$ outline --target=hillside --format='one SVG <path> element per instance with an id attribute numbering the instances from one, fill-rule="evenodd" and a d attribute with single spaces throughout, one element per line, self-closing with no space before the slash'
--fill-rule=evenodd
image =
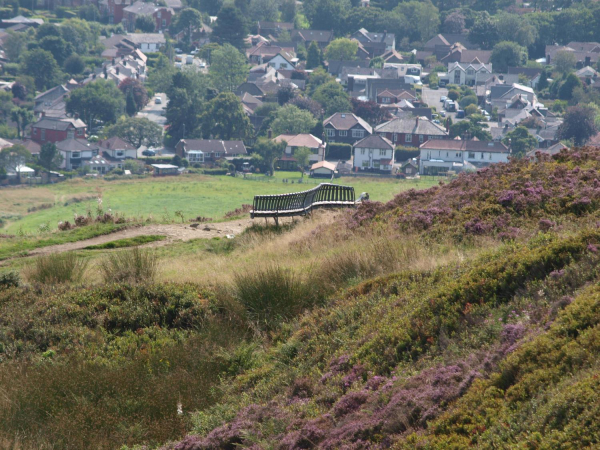
<path id="1" fill-rule="evenodd" d="M 597 392 L 600 308 L 599 276 L 600 232 L 598 219 L 600 150 L 585 148 L 537 162 L 517 161 L 461 177 L 443 186 L 401 193 L 388 203 L 369 202 L 354 211 L 321 215 L 276 229 L 254 225 L 233 241 L 199 240 L 157 247 L 159 274 L 155 279 L 105 278 L 102 259 L 128 250 L 97 256 L 89 250 L 76 256 L 90 264 L 84 277 L 70 284 L 47 285 L 30 278 L 31 265 L 23 265 L 21 285 L 0 277 L 0 446 L 27 448 L 119 448 L 123 445 L 184 450 L 224 448 L 330 449 L 510 447 L 539 448 L 584 448 L 599 444 Z"/>

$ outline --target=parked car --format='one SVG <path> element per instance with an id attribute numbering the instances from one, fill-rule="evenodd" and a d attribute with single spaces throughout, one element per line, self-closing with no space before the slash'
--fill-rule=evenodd
<path id="1" fill-rule="evenodd" d="M 446 112 L 444 111 L 440 111 L 440 116 L 442 117 L 446 117 Z"/>
<path id="2" fill-rule="evenodd" d="M 458 110 L 456 116 L 456 118 L 465 118 L 465 111 L 463 110 Z"/>
<path id="3" fill-rule="evenodd" d="M 148 149 L 143 151 L 142 150 L 142 155 L 145 156 L 151 157 L 156 155 L 156 152 L 153 150 Z"/>
<path id="4" fill-rule="evenodd" d="M 447 96 L 443 96 L 440 98 L 440 102 L 444 103 L 447 99 Z"/>
<path id="5" fill-rule="evenodd" d="M 162 104 L 162 100 L 161 97 L 156 97 L 155 100 L 155 104 Z"/>
<path id="6" fill-rule="evenodd" d="M 201 63 L 200 61 L 199 67 L 202 68 L 206 68 L 206 63 L 202 61 Z"/>
<path id="7" fill-rule="evenodd" d="M 192 50 L 190 53 L 190 54 L 195 55 L 199 52 L 199 49 L 195 48 L 197 49 Z"/>
<path id="8" fill-rule="evenodd" d="M 179 48 L 175 48 L 175 50 L 176 54 L 180 54 L 183 53 L 182 49 Z"/>

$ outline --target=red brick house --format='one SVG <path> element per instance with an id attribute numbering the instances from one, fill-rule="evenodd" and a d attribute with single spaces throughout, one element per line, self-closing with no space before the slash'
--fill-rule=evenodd
<path id="1" fill-rule="evenodd" d="M 170 25 L 174 12 L 172 8 L 158 6 L 153 3 L 145 3 L 141 1 L 137 1 L 123 9 L 123 17 L 121 22 L 127 31 L 131 32 L 135 31 L 135 23 L 138 17 L 145 16 L 151 16 L 155 23 L 155 32 L 167 29 Z"/>
<path id="2" fill-rule="evenodd" d="M 32 125 L 31 130 L 31 140 L 43 145 L 45 143 L 50 142 L 54 143 L 63 141 L 67 139 L 85 139 L 86 135 L 86 126 L 84 122 L 77 118 L 66 118 L 42 117 L 39 121 Z"/>
<path id="3" fill-rule="evenodd" d="M 101 0 L 99 3 L 99 8 L 101 15 L 108 18 L 109 24 L 116 24 L 120 23 L 123 19 L 124 15 L 123 10 L 131 4 L 133 0 Z"/>
<path id="4" fill-rule="evenodd" d="M 427 141 L 437 139 L 449 139 L 448 133 L 445 129 L 423 117 L 417 117 L 415 118 L 396 118 L 382 124 L 375 128 L 375 134 L 383 136 L 390 140 L 394 145 L 398 146 L 417 147 Z"/>

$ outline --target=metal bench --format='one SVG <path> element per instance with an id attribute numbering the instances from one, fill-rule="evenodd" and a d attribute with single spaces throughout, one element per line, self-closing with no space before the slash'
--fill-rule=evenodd
<path id="1" fill-rule="evenodd" d="M 310 214 L 314 208 L 348 207 L 355 207 L 363 198 L 368 200 L 368 194 L 363 193 L 357 202 L 355 198 L 354 188 L 349 186 L 343 186 L 327 183 L 323 183 L 312 189 L 300 192 L 294 193 L 275 195 L 258 195 L 254 197 L 253 208 L 250 214 L 252 219 L 261 217 L 268 218 L 274 218 L 277 225 L 279 217 L 300 216 Z"/>

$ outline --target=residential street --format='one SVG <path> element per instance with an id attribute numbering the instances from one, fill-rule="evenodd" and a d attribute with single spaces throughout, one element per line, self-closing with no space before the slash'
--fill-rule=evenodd
<path id="1" fill-rule="evenodd" d="M 448 95 L 448 89 L 444 88 L 440 88 L 436 90 L 430 89 L 426 87 L 423 87 L 422 92 L 422 100 L 430 106 L 436 108 L 436 113 L 439 114 L 444 108 L 443 104 L 440 101 L 440 97 Z M 456 112 L 447 112 L 447 117 L 451 117 L 454 124 L 456 121 Z M 442 124 L 444 118 L 440 117 L 439 119 Z"/>

